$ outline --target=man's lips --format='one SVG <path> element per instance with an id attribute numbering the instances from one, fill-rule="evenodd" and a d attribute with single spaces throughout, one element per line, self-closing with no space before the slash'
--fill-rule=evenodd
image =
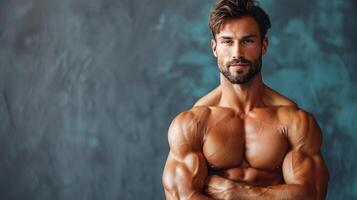
<path id="1" fill-rule="evenodd" d="M 233 67 L 246 67 L 249 65 L 246 63 L 234 63 L 229 66 Z"/>

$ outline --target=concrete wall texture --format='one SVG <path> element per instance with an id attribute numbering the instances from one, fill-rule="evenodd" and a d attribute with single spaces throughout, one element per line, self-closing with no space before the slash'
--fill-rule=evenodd
<path id="1" fill-rule="evenodd" d="M 138 199 L 164 199 L 161 176 L 168 150 L 167 131 L 170 122 L 176 114 L 191 107 L 194 101 L 217 85 L 220 77 L 210 49 L 210 32 L 207 26 L 208 17 L 213 1 L 199 0 L 191 1 L 137 0 L 0 0 L 0 185 L 0 199 L 13 200 L 97 200 Z M 356 0 L 300 0 L 261 0 L 260 5 L 269 13 L 273 26 L 269 33 L 270 47 L 263 59 L 263 80 L 271 87 L 294 100 L 304 109 L 314 114 L 325 134 L 322 150 L 331 174 L 327 199 L 357 199 L 357 158 L 355 154 L 357 142 L 357 92 L 356 87 L 357 79 L 357 39 Z"/>

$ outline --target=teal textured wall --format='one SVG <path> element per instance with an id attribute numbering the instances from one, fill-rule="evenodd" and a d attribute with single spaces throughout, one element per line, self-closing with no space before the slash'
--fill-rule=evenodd
<path id="1" fill-rule="evenodd" d="M 168 152 L 167 131 L 170 122 L 176 114 L 191 107 L 195 100 L 216 86 L 219 80 L 218 70 L 210 50 L 210 33 L 207 27 L 208 15 L 213 1 L 200 0 L 192 1 L 136 0 L 75 0 L 0 0 L 0 7 L 0 199 L 61 199 L 105 200 L 118 199 L 164 199 L 161 181 L 163 166 Z M 272 28 L 269 33 L 270 47 L 263 59 L 263 78 L 268 85 L 294 100 L 304 109 L 314 114 L 324 132 L 323 153 L 331 175 L 327 199 L 357 199 L 357 160 L 355 154 L 357 142 L 357 94 L 356 89 L 357 79 L 357 21 L 355 12 L 357 5 L 353 0 L 331 0 L 327 1 L 261 0 L 260 4 L 271 16 Z"/>

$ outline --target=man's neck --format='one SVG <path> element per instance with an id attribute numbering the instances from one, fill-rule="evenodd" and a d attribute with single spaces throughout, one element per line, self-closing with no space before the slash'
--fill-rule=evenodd
<path id="1" fill-rule="evenodd" d="M 221 73 L 220 77 L 221 81 L 220 85 L 221 89 L 221 99 L 219 105 L 224 107 L 228 107 L 234 109 L 238 113 L 245 114 L 252 110 L 253 108 L 257 107 L 261 107 L 264 105 L 263 100 L 264 85 L 262 81 L 261 72 L 255 76 L 248 83 L 242 84 L 233 84 L 228 80 Z"/>

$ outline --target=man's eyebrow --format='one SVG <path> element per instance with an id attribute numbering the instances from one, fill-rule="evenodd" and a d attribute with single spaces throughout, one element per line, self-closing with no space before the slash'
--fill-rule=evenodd
<path id="1" fill-rule="evenodd" d="M 233 39 L 233 37 L 229 36 L 220 36 L 219 39 L 228 39 L 226 40 L 230 39 Z"/>
<path id="2" fill-rule="evenodd" d="M 258 36 L 254 34 L 250 34 L 250 35 L 243 36 L 241 39 L 245 39 L 258 37 Z M 225 40 L 233 39 L 233 37 L 231 36 L 221 36 L 217 39 L 224 39 L 222 40 L 227 39 Z"/>
<path id="3" fill-rule="evenodd" d="M 253 34 L 250 35 L 244 36 L 243 35 L 242 39 L 245 39 L 259 37 L 257 35 Z"/>

